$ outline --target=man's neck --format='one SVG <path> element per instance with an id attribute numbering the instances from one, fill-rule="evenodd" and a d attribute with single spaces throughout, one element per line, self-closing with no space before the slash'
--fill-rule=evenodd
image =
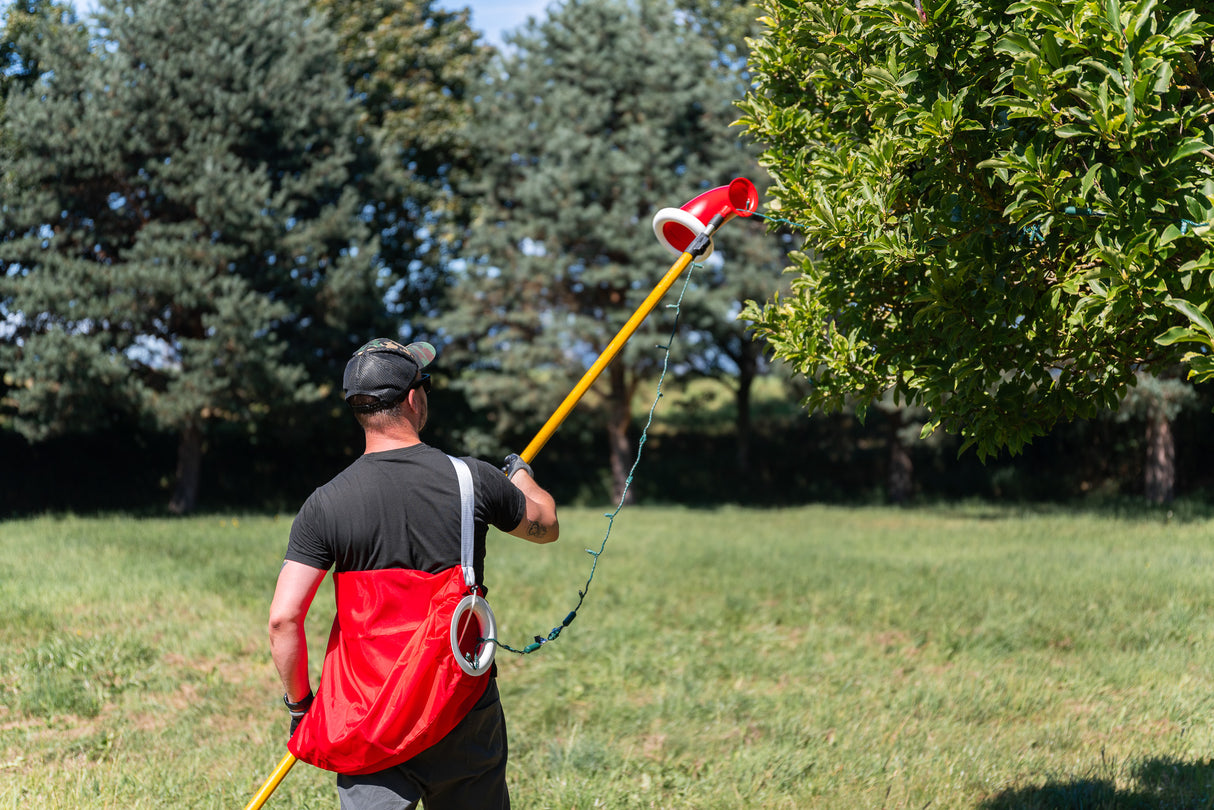
<path id="1" fill-rule="evenodd" d="M 367 432 L 364 454 L 399 449 L 416 445 L 422 442 L 414 431 L 402 431 L 380 432 Z"/>

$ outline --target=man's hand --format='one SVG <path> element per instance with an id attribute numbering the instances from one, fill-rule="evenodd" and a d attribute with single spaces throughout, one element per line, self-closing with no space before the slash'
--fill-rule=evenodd
<path id="1" fill-rule="evenodd" d="M 517 471 L 524 471 L 534 479 L 534 473 L 531 467 L 517 454 L 512 453 L 505 458 L 505 465 L 501 468 L 509 480 Z"/>
<path id="2" fill-rule="evenodd" d="M 313 703 L 314 697 L 313 693 L 310 689 L 307 694 L 300 700 L 296 702 L 291 702 L 286 694 L 283 695 L 283 700 L 291 716 L 289 738 L 293 736 L 298 726 Z"/>

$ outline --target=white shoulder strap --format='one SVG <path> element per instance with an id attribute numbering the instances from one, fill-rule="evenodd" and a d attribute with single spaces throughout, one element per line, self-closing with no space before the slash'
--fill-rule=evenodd
<path id="1" fill-rule="evenodd" d="M 477 586 L 474 565 L 474 509 L 475 497 L 471 472 L 467 464 L 462 460 L 453 456 L 448 456 L 456 472 L 460 490 L 461 510 L 461 561 L 466 585 L 470 588 Z"/>

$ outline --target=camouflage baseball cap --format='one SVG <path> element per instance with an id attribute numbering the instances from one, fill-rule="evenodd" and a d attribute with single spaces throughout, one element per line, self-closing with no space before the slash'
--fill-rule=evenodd
<path id="1" fill-rule="evenodd" d="M 353 355 L 346 366 L 343 378 L 344 397 L 355 411 L 371 412 L 389 407 L 403 400 L 423 368 L 429 365 L 436 356 L 436 349 L 427 342 L 415 342 L 406 346 L 392 339 L 376 338 L 363 345 Z M 359 397 L 357 405 L 351 401 Z"/>

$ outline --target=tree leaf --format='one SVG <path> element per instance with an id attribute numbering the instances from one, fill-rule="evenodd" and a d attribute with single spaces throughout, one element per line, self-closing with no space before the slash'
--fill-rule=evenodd
<path id="1" fill-rule="evenodd" d="M 1024 53 L 1039 55 L 1040 51 L 1036 43 L 1023 34 L 1016 32 L 1005 34 L 996 45 L 996 51 L 1010 54 L 1014 56 Z"/>
<path id="2" fill-rule="evenodd" d="M 1169 329 L 1165 332 L 1155 338 L 1155 342 L 1161 345 L 1172 345 L 1185 342 L 1197 342 L 1209 346 L 1214 346 L 1210 338 L 1203 335 L 1199 332 L 1187 327 L 1176 326 Z"/>
<path id="3" fill-rule="evenodd" d="M 1121 12 L 1120 5 L 1118 0 L 1107 0 L 1106 7 L 1106 18 L 1111 28 L 1120 34 L 1123 33 L 1121 18 Z"/>
<path id="4" fill-rule="evenodd" d="M 1163 301 L 1164 304 L 1179 312 L 1189 319 L 1193 325 L 1210 337 L 1214 337 L 1214 326 L 1204 313 L 1197 307 L 1190 302 L 1184 299 L 1168 298 Z"/>
<path id="5" fill-rule="evenodd" d="M 1099 163 L 1094 163 L 1089 167 L 1081 181 L 1081 188 L 1080 193 L 1083 198 L 1087 199 L 1099 172 L 1102 168 L 1103 164 Z"/>
<path id="6" fill-rule="evenodd" d="M 1200 153 L 1204 150 L 1212 148 L 1200 138 L 1192 137 L 1183 141 L 1172 150 L 1164 161 L 1164 165 L 1169 165 L 1190 156 Z"/>

